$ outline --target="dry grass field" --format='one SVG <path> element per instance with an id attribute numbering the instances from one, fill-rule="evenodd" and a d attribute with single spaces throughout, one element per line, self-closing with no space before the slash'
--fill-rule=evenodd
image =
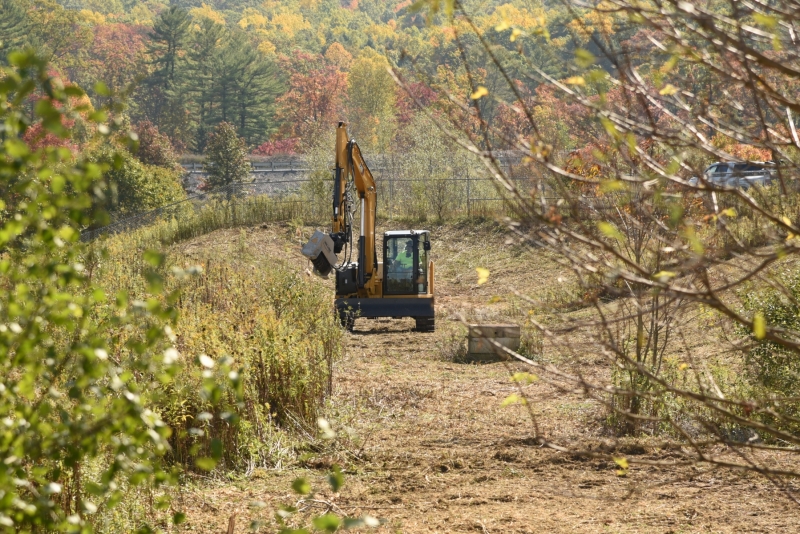
<path id="1" fill-rule="evenodd" d="M 282 469 L 260 469 L 229 479 L 197 479 L 179 499 L 189 518 L 182 531 L 224 533 L 235 514 L 235 532 L 247 532 L 253 520 L 261 521 L 260 532 L 275 532 L 274 512 L 282 504 L 299 505 L 301 518 L 328 511 L 351 516 L 368 514 L 384 521 L 376 532 L 438 533 L 631 532 L 677 533 L 690 532 L 798 532 L 800 509 L 765 479 L 697 466 L 634 466 L 622 477 L 613 461 L 588 458 L 538 447 L 532 439 L 531 419 L 523 405 L 502 406 L 502 401 L 517 389 L 508 376 L 523 367 L 519 364 L 467 365 L 447 360 L 459 331 L 456 316 L 482 321 L 520 320 L 528 311 L 512 293 L 513 288 L 541 299 L 569 295 L 569 277 L 550 257 L 509 244 L 502 228 L 489 224 L 476 227 L 432 227 L 437 295 L 437 333 L 424 334 L 412 332 L 413 320 L 357 320 L 354 333 L 347 335 L 347 355 L 336 363 L 333 394 L 325 414 L 339 437 L 329 443 L 318 439 L 298 452 L 296 463 Z M 604 409 L 575 394 L 562 394 L 540 381 L 524 387 L 544 435 L 582 450 L 616 451 L 620 454 L 667 464 L 679 454 L 661 445 L 658 439 L 616 439 L 606 430 Z M 274 258 L 286 259 L 300 271 L 309 268 L 299 253 L 299 245 L 309 234 L 309 228 L 272 225 L 245 230 L 219 231 L 175 246 L 185 253 L 202 258 L 246 252 L 267 262 Z M 604 376 L 608 365 L 587 347 L 585 356 L 565 363 L 586 376 Z M 347 481 L 338 495 L 331 494 L 325 479 L 332 464 L 342 465 Z M 319 492 L 301 503 L 290 488 L 293 478 L 305 476 Z M 490 268 L 490 282 L 477 286 L 476 266 Z M 548 321 L 565 320 L 579 311 L 550 312 Z M 717 342 L 712 338 L 695 340 L 699 351 Z"/>

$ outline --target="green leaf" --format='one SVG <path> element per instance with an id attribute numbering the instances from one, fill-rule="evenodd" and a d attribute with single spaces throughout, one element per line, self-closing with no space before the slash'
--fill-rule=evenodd
<path id="1" fill-rule="evenodd" d="M 105 111 L 101 110 L 97 110 L 89 114 L 88 119 L 89 121 L 97 123 L 102 123 L 108 120 L 108 117 Z"/>
<path id="2" fill-rule="evenodd" d="M 322 530 L 328 532 L 334 532 L 338 529 L 341 524 L 341 521 L 339 517 L 333 514 L 328 513 L 322 516 L 314 518 L 312 521 L 313 526 L 318 530 Z"/>
<path id="3" fill-rule="evenodd" d="M 144 261 L 154 268 L 160 267 L 164 263 L 165 259 L 165 255 L 163 253 L 153 250 L 148 250 L 144 252 L 143 257 Z"/>
<path id="4" fill-rule="evenodd" d="M 606 117 L 601 116 L 599 120 L 606 131 L 613 139 L 617 139 L 620 135 L 616 127 L 612 121 Z"/>
<path id="5" fill-rule="evenodd" d="M 663 96 L 668 96 L 673 95 L 679 92 L 678 88 L 671 84 L 666 84 L 659 92 L 659 94 Z"/>
<path id="6" fill-rule="evenodd" d="M 595 57 L 592 53 L 587 50 L 579 48 L 575 52 L 575 61 L 578 66 L 582 68 L 587 68 L 592 65 L 596 61 Z"/>
<path id="7" fill-rule="evenodd" d="M 79 98 L 85 95 L 85 92 L 79 86 L 75 85 L 69 85 L 64 88 L 64 94 L 70 97 Z"/>
<path id="8" fill-rule="evenodd" d="M 624 181 L 620 180 L 603 180 L 600 184 L 600 190 L 604 193 L 608 193 L 627 189 L 627 186 Z"/>
<path id="9" fill-rule="evenodd" d="M 184 523 L 186 520 L 186 514 L 182 512 L 176 512 L 173 516 L 173 524 L 177 524 L 176 525 Z"/>
<path id="10" fill-rule="evenodd" d="M 94 91 L 100 96 L 107 97 L 111 95 L 111 92 L 105 83 L 101 82 L 97 82 L 94 86 Z"/>
<path id="11" fill-rule="evenodd" d="M 15 138 L 6 139 L 4 143 L 5 152 L 13 158 L 22 158 L 26 156 L 30 153 L 28 146 L 22 141 Z"/>
<path id="12" fill-rule="evenodd" d="M 611 223 L 603 221 L 598 221 L 597 226 L 601 233 L 607 237 L 615 239 L 619 241 L 624 241 L 624 237 L 615 226 Z"/>
<path id="13" fill-rule="evenodd" d="M 202 457 L 195 460 L 195 465 L 199 468 L 205 471 L 212 471 L 216 467 L 217 463 L 215 459 L 207 457 Z"/>
<path id="14" fill-rule="evenodd" d="M 583 76 L 585 80 L 588 83 L 596 84 L 605 80 L 609 75 L 602 69 L 597 68 L 591 70 Z"/>
<path id="15" fill-rule="evenodd" d="M 704 252 L 704 247 L 697 235 L 692 227 L 687 226 L 683 232 L 684 236 L 688 242 L 690 247 L 695 254 L 702 255 Z"/>
<path id="16" fill-rule="evenodd" d="M 672 55 L 662 67 L 661 70 L 663 73 L 667 73 L 671 71 L 678 63 L 680 59 L 680 55 Z"/>
<path id="17" fill-rule="evenodd" d="M 311 486 L 309 482 L 304 478 L 298 478 L 293 481 L 292 486 L 293 491 L 294 491 L 300 495 L 308 495 L 311 491 Z"/>
<path id="18" fill-rule="evenodd" d="M 677 276 L 676 272 L 667 271 L 663 270 L 653 275 L 654 279 L 662 283 L 667 283 L 671 279 Z"/>
<path id="19" fill-rule="evenodd" d="M 773 16 L 760 13 L 754 13 L 753 18 L 755 22 L 764 27 L 769 29 L 773 29 L 777 26 L 778 22 L 777 18 Z"/>
<path id="20" fill-rule="evenodd" d="M 13 51 L 8 54 L 8 58 L 9 64 L 14 66 L 21 67 L 25 66 L 29 62 L 30 58 L 25 52 L 19 51 Z"/>
<path id="21" fill-rule="evenodd" d="M 507 397 L 501 402 L 501 406 L 505 407 L 506 406 L 517 404 L 523 404 L 521 405 L 527 404 L 526 398 L 522 397 L 515 392 Z"/>
<path id="22" fill-rule="evenodd" d="M 210 446 L 212 458 L 218 460 L 222 457 L 223 449 L 223 444 L 220 439 L 215 438 L 211 442 Z"/>
<path id="23" fill-rule="evenodd" d="M 513 374 L 511 380 L 514 382 L 520 384 L 529 384 L 533 382 L 539 380 L 537 375 L 525 372 L 517 372 Z"/>
<path id="24" fill-rule="evenodd" d="M 163 277 L 159 274 L 151 271 L 145 273 L 145 278 L 147 282 L 148 286 L 148 291 L 151 293 L 159 294 L 163 292 L 164 286 L 164 281 Z"/>
<path id="25" fill-rule="evenodd" d="M 333 492 L 338 493 L 341 488 L 344 484 L 344 477 L 339 466 L 338 465 L 334 465 L 331 472 L 328 476 L 328 481 L 330 485 Z"/>

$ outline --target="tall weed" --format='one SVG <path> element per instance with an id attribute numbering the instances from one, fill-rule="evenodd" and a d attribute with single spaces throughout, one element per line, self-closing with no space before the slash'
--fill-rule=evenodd
<path id="1" fill-rule="evenodd" d="M 173 430 L 169 459 L 192 469 L 194 458 L 209 456 L 215 447 L 222 447 L 221 468 L 242 470 L 273 465 L 285 459 L 286 448 L 274 448 L 274 442 L 282 430 L 312 427 L 322 404 L 331 387 L 333 361 L 341 355 L 342 333 L 336 322 L 327 293 L 279 262 L 263 263 L 252 260 L 213 257 L 202 262 L 200 275 L 184 279 L 169 275 L 174 267 L 190 268 L 196 260 L 169 253 L 162 269 L 169 290 L 179 289 L 177 322 L 174 327 L 175 343 L 183 367 L 173 382 L 167 385 L 169 402 L 158 406 L 158 411 Z M 156 228 L 115 237 L 104 244 L 109 253 L 95 273 L 101 284 L 113 293 L 124 291 L 133 299 L 147 300 L 148 293 L 139 251 L 151 247 L 162 229 Z M 211 400 L 203 396 L 200 355 L 205 355 L 213 362 L 223 360 L 241 374 L 243 402 L 235 403 L 233 392 L 229 392 L 226 409 L 213 410 Z"/>

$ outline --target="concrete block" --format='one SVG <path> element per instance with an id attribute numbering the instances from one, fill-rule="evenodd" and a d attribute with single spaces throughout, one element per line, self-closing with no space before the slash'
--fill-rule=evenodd
<path id="1" fill-rule="evenodd" d="M 469 327 L 467 360 L 475 362 L 488 362 L 505 361 L 511 358 L 507 354 L 499 353 L 488 339 L 492 340 L 509 349 L 516 351 L 520 348 L 520 326 L 512 324 L 488 324 L 480 325 L 474 324 Z"/>

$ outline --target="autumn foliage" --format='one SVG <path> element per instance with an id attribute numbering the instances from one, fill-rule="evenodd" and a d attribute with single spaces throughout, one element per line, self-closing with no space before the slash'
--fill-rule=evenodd
<path id="1" fill-rule="evenodd" d="M 243 1 L 237 4 L 216 0 L 188 8 L 137 2 L 81 2 L 81 10 L 65 9 L 51 0 L 38 0 L 13 6 L 0 28 L 3 55 L 14 46 L 30 45 L 42 51 L 62 79 L 85 87 L 94 105 L 126 103 L 117 109 L 140 135 L 138 156 L 144 163 L 173 167 L 180 153 L 205 153 L 211 133 L 222 122 L 231 124 L 253 155 L 304 153 L 341 119 L 349 123 L 354 136 L 370 152 L 384 152 L 403 143 L 405 131 L 420 111 L 442 117 L 497 150 L 529 145 L 533 136 L 540 138 L 538 151 L 563 158 L 577 154 L 590 166 L 593 151 L 601 150 L 605 131 L 582 104 L 530 73 L 529 67 L 579 90 L 591 104 L 622 110 L 626 105 L 621 88 L 605 86 L 601 76 L 572 76 L 575 66 L 591 65 L 599 51 L 594 43 L 599 39 L 619 39 L 629 52 L 628 58 L 644 75 L 651 97 L 660 94 L 666 56 L 653 51 L 653 41 L 664 37 L 659 31 L 643 27 L 617 34 L 620 24 L 612 15 L 593 10 L 570 12 L 558 3 L 532 7 L 529 3 L 492 1 L 469 19 L 459 16 L 432 25 L 412 2 L 282 0 L 278 2 Z M 711 87 L 703 70 L 682 66 L 680 74 L 693 94 L 705 97 L 726 93 L 733 99 L 741 98 L 736 88 Z M 511 61 L 500 74 L 472 35 L 475 28 L 500 52 L 523 53 L 529 63 Z M 735 158 L 766 160 L 772 156 L 740 140 L 714 138 L 713 145 Z M 677 120 L 664 110 L 645 106 L 635 120 L 647 119 L 660 128 L 674 128 Z M 35 126 L 27 134 L 31 143 L 56 146 L 61 141 L 40 136 Z M 394 67 L 405 81 L 400 88 L 387 71 Z M 463 58 L 471 58 L 472 68 L 466 70 Z M 64 147 L 74 151 L 82 148 L 74 143 Z"/>

